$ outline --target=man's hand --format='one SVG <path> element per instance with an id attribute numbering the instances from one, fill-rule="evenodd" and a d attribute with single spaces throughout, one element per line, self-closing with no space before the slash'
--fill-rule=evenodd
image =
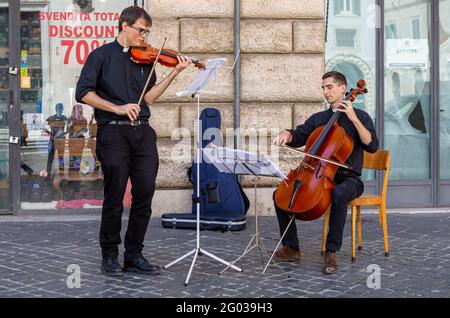
<path id="1" fill-rule="evenodd" d="M 141 109 L 139 105 L 137 104 L 130 104 L 132 103 L 116 107 L 115 112 L 118 115 L 127 115 L 130 120 L 132 121 L 137 120 L 139 113 Z"/>
<path id="2" fill-rule="evenodd" d="M 338 105 L 341 106 L 337 108 L 338 111 L 346 113 L 346 114 L 350 121 L 354 122 L 354 123 L 359 120 L 352 106 L 352 103 L 349 101 L 343 101 Z"/>
<path id="3" fill-rule="evenodd" d="M 369 131 L 362 123 L 357 116 L 351 102 L 349 101 L 342 101 L 339 105 L 338 111 L 346 113 L 349 119 L 354 125 L 358 132 L 360 138 L 363 144 L 368 145 L 372 142 L 372 137 Z"/>
<path id="4" fill-rule="evenodd" d="M 149 92 L 146 93 L 144 99 L 147 104 L 153 104 L 166 90 L 170 84 L 176 77 L 179 73 L 185 69 L 191 62 L 191 58 L 182 56 L 177 56 L 178 62 L 174 69 L 170 72 L 168 76 L 166 77 L 160 82 L 151 88 Z"/>
<path id="5" fill-rule="evenodd" d="M 183 56 L 177 56 L 178 61 L 179 63 L 175 66 L 175 70 L 179 73 L 180 72 L 186 68 L 188 67 L 191 62 L 191 60 L 189 57 Z"/>
<path id="6" fill-rule="evenodd" d="M 292 141 L 292 136 L 289 130 L 284 130 L 274 139 L 273 144 L 280 146 L 283 146 Z"/>

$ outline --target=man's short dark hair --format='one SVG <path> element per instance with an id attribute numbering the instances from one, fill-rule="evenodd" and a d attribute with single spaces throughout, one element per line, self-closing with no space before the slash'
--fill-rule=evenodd
<path id="1" fill-rule="evenodd" d="M 343 84 L 347 86 L 347 81 L 345 75 L 339 72 L 335 71 L 329 71 L 322 76 L 322 80 L 332 77 L 338 84 L 339 85 L 343 85 Z"/>
<path id="2" fill-rule="evenodd" d="M 122 24 L 126 21 L 128 25 L 132 26 L 138 19 L 143 18 L 147 23 L 149 27 L 152 25 L 152 20 L 149 14 L 142 8 L 138 6 L 132 6 L 125 8 L 122 12 L 119 19 L 119 32 L 122 31 Z"/>

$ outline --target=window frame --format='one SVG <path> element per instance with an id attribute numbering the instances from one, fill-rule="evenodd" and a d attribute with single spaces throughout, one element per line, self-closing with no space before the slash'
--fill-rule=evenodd
<path id="1" fill-rule="evenodd" d="M 361 1 L 359 0 L 335 0 L 333 4 L 334 6 L 334 15 L 338 17 L 359 17 L 361 16 L 361 12 L 357 13 L 354 5 L 354 1 Z M 337 11 L 336 7 L 340 7 L 343 9 L 339 11 Z M 361 11 L 361 4 L 360 2 L 359 8 Z M 340 5 L 338 6 L 336 5 L 339 1 Z"/>
<path id="2" fill-rule="evenodd" d="M 353 50 L 358 49 L 360 45 L 359 36 L 359 30 L 349 26 L 339 26 L 339 28 L 335 28 L 335 47 L 338 49 L 344 49 L 349 50 L 347 49 Z M 354 31 L 354 36 L 353 38 L 354 46 L 339 46 L 338 43 L 338 34 L 337 34 L 339 30 L 350 31 Z"/>
<path id="3" fill-rule="evenodd" d="M 411 29 L 411 39 L 417 39 L 421 39 L 421 29 L 420 27 L 421 15 L 419 15 L 411 17 L 410 21 Z M 419 33 L 417 38 L 414 35 L 414 22 L 417 21 L 418 21 L 418 31 Z"/>

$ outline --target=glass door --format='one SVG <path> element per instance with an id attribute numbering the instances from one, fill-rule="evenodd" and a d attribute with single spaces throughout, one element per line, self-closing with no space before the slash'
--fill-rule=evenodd
<path id="1" fill-rule="evenodd" d="M 384 91 L 384 147 L 391 150 L 390 192 L 388 200 L 399 206 L 430 206 L 433 200 L 432 185 L 432 130 L 431 115 L 432 111 L 430 90 L 431 80 L 430 39 L 430 2 L 426 0 L 409 1 L 405 0 L 394 1 L 386 1 L 384 11 L 384 42 L 385 48 Z"/>

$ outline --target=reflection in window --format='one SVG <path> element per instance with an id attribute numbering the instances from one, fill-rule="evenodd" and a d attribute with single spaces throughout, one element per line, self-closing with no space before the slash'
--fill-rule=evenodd
<path id="1" fill-rule="evenodd" d="M 361 14 L 361 0 L 335 0 L 334 3 L 334 14 L 337 15 L 344 15 L 342 14 L 351 15 L 355 15 L 360 16 Z"/>
<path id="2" fill-rule="evenodd" d="M 418 17 L 413 17 L 411 20 L 411 28 L 412 38 L 415 39 L 420 39 L 420 18 Z"/>
<path id="3" fill-rule="evenodd" d="M 81 12 L 85 13 L 87 12 L 91 12 L 94 10 L 93 5 L 93 0 L 73 0 L 74 4 L 78 5 L 81 11 Z"/>
<path id="4" fill-rule="evenodd" d="M 356 30 L 352 29 L 336 29 L 336 46 L 339 47 L 345 47 L 352 48 L 356 47 Z"/>
<path id="5" fill-rule="evenodd" d="M 367 111 L 376 125 L 375 109 L 376 99 L 375 89 L 376 43 L 375 37 L 376 29 L 366 21 L 371 21 L 371 13 L 366 10 L 361 10 L 361 8 L 368 8 L 375 5 L 375 0 L 362 0 L 358 1 L 344 0 L 329 1 L 331 15 L 328 16 L 330 28 L 328 36 L 330 40 L 326 42 L 325 51 L 325 61 L 326 59 L 325 71 L 335 70 L 343 73 L 347 77 L 348 89 L 356 87 L 357 80 L 364 79 L 367 84 L 368 94 L 358 96 L 357 102 L 355 100 L 354 107 Z M 374 173 L 367 170 L 363 170 L 363 178 L 365 181 L 374 180 Z"/>
<path id="6" fill-rule="evenodd" d="M 398 98 L 400 95 L 400 78 L 398 73 L 396 72 L 392 74 L 392 90 L 395 97 Z"/>
<path id="7" fill-rule="evenodd" d="M 398 37 L 397 32 L 397 25 L 394 23 L 390 23 L 386 25 L 385 30 L 386 28 L 385 33 L 386 39 L 394 39 Z"/>
<path id="8" fill-rule="evenodd" d="M 421 39 L 421 33 L 426 36 L 428 32 L 428 10 L 429 0 L 418 0 L 413 3 L 405 0 L 400 0 L 396 2 L 385 2 L 385 21 L 389 21 L 385 28 L 385 58 L 386 62 L 385 69 L 385 90 L 384 119 L 385 147 L 391 150 L 392 156 L 390 178 L 394 180 L 430 180 L 430 137 L 429 133 L 430 113 L 430 96 L 429 92 L 430 80 L 430 56 L 429 42 L 427 38 Z M 415 16 L 411 17 L 411 12 L 414 12 Z"/>
<path id="9" fill-rule="evenodd" d="M 348 90 L 352 88 L 357 88 L 357 83 L 360 79 L 364 79 L 364 75 L 360 68 L 356 65 L 352 63 L 348 62 L 340 62 L 333 67 L 333 70 L 338 71 L 346 75 L 347 80 L 347 84 Z M 365 108 L 365 104 L 364 102 L 365 98 L 365 94 L 362 94 L 358 96 L 358 99 L 354 103 L 354 107 L 365 110 L 365 111 L 370 113 L 370 111 Z"/>
<path id="10" fill-rule="evenodd" d="M 421 70 L 417 70 L 415 73 L 415 94 L 417 95 L 425 93 L 425 88 L 424 75 L 422 71 Z"/>

